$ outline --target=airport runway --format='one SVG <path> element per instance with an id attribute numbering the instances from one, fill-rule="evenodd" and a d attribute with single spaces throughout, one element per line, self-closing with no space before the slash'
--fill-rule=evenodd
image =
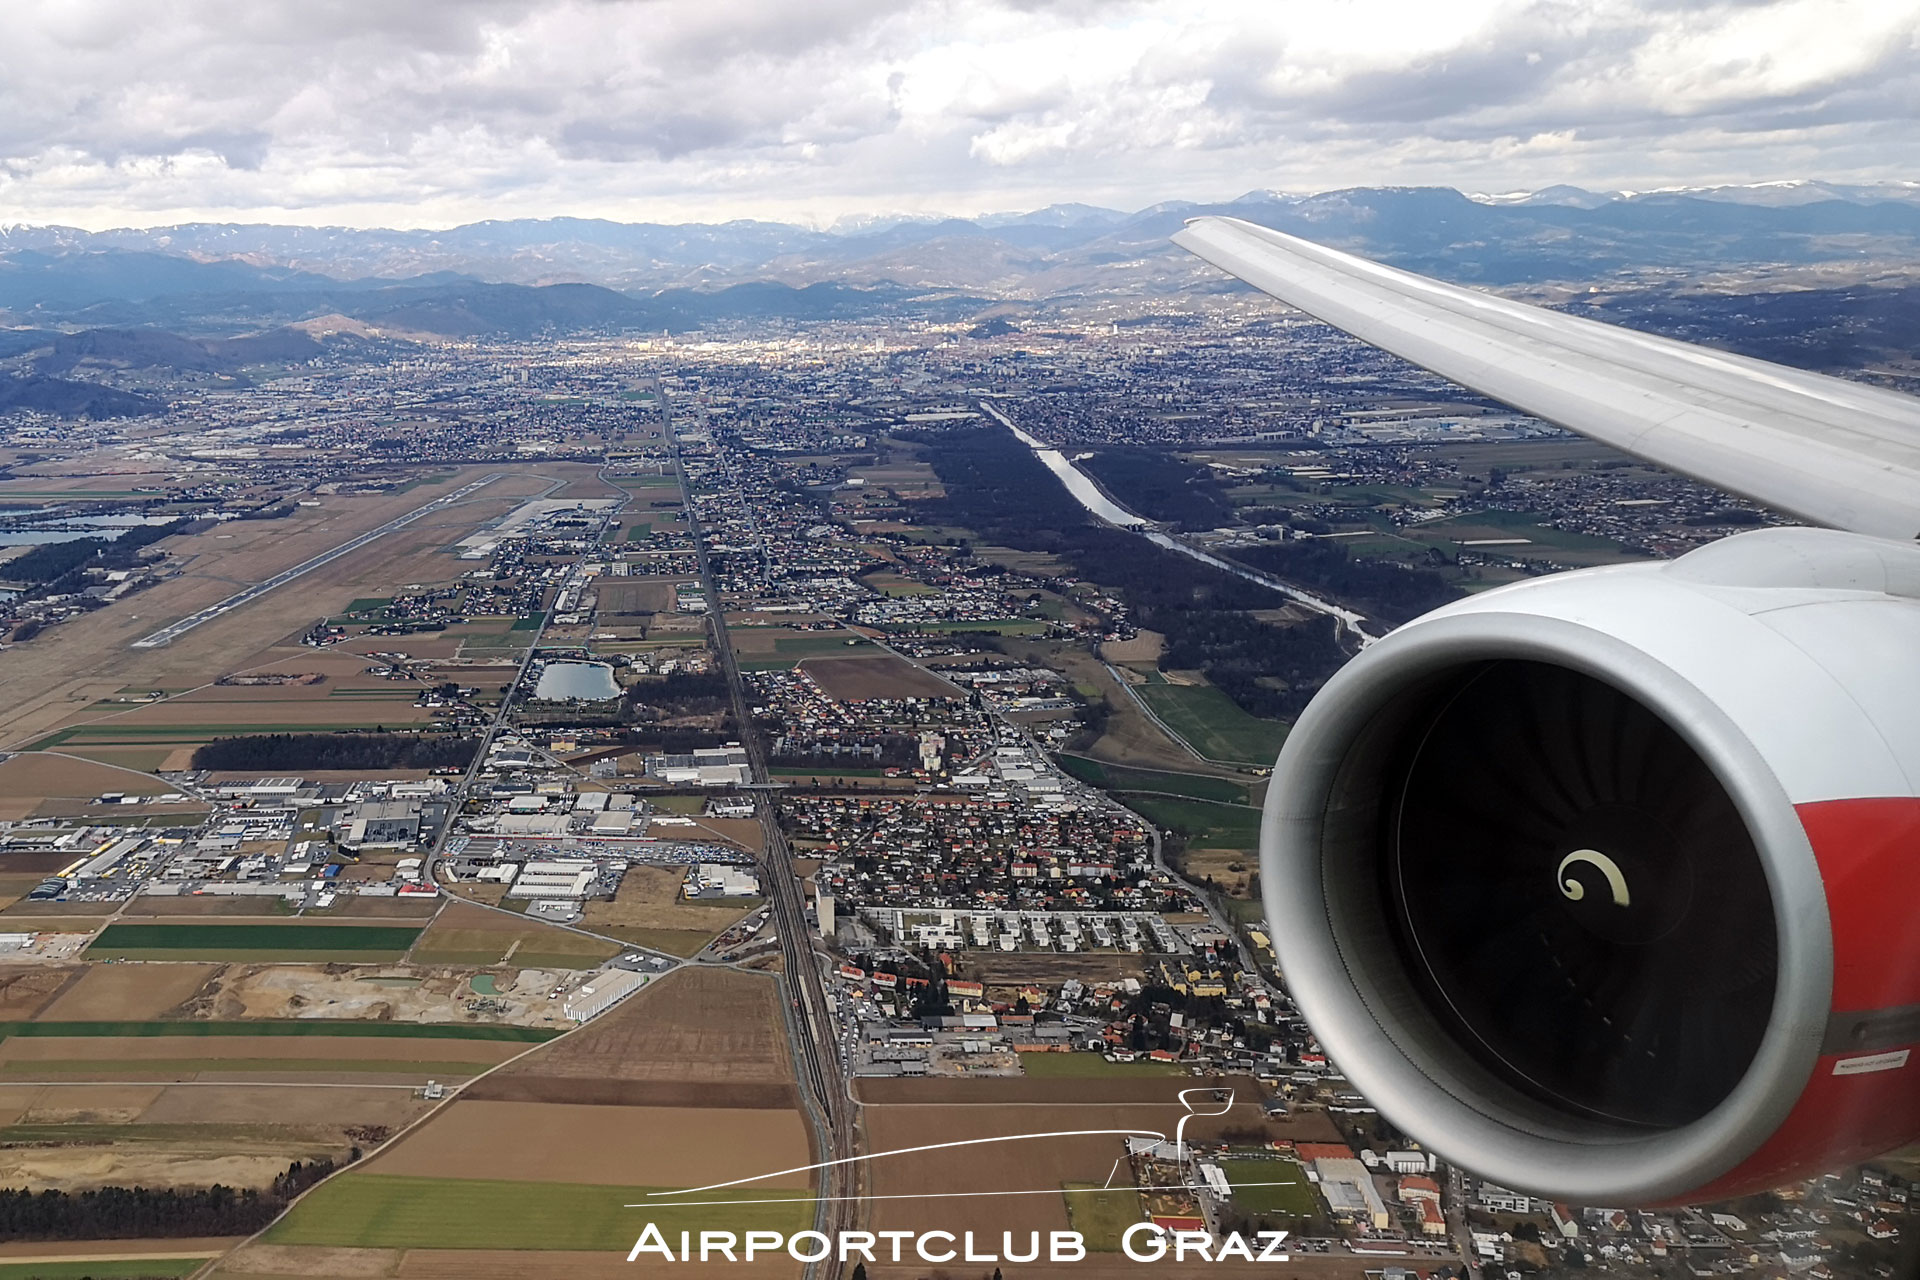
<path id="1" fill-rule="evenodd" d="M 506 473 L 492 473 L 308 560 L 132 643 L 131 648 L 151 648 L 164 646 L 188 631 L 240 607 L 282 586 L 426 515 L 449 506 L 501 477 Z"/>

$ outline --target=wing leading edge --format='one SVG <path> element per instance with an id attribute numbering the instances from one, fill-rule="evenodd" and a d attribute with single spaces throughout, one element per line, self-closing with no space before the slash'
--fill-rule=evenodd
<path id="1" fill-rule="evenodd" d="M 1903 541 L 1920 536 L 1920 399 L 1595 322 L 1435 281 L 1235 219 L 1208 216 L 1190 222 L 1173 241 L 1213 264 L 1322 321 L 1494 399 L 1657 464 L 1765 503 L 1809 522 Z"/>

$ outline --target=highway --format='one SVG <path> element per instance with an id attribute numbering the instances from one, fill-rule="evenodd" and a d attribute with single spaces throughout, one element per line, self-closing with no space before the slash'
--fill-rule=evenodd
<path id="1" fill-rule="evenodd" d="M 803 895 L 769 790 L 754 792 L 757 811 L 768 841 L 759 867 L 784 961 L 783 991 L 796 1071 L 807 1112 L 822 1148 L 815 1159 L 822 1162 L 844 1159 L 859 1153 L 854 1107 L 834 1044 L 838 1038 L 804 910 Z M 755 729 L 700 526 L 691 501 L 691 489 L 681 459 L 665 389 L 656 381 L 655 390 L 686 506 L 686 514 L 695 545 L 698 570 L 714 628 L 714 640 L 728 683 L 736 719 L 755 783 L 770 781 L 764 748 Z M 863 1164 L 842 1164 L 822 1169 L 815 1228 L 837 1239 L 837 1233 L 857 1228 L 862 1209 Z M 807 1277 L 831 1280 L 840 1272 L 839 1263 L 831 1258 L 806 1265 Z"/>
<path id="2" fill-rule="evenodd" d="M 324 566 L 426 515 L 456 503 L 481 488 L 501 478 L 506 473 L 491 473 L 433 501 L 271 577 L 211 606 L 131 643 L 133 648 L 151 648 L 164 646 L 196 627 L 243 606 L 308 573 Z"/>

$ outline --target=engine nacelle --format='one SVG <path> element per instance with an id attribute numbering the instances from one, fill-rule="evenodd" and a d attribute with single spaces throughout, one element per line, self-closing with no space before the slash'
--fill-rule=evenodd
<path id="1" fill-rule="evenodd" d="M 1326 1050 L 1383 1115 L 1449 1160 L 1503 1185 L 1592 1205 L 1713 1201 L 1815 1174 L 1920 1138 L 1920 547 L 1831 532 L 1772 529 L 1731 538 L 1670 562 L 1574 572 L 1494 590 L 1424 616 L 1369 648 L 1327 684 L 1290 733 L 1270 784 L 1261 849 L 1265 904 L 1284 978 Z"/>

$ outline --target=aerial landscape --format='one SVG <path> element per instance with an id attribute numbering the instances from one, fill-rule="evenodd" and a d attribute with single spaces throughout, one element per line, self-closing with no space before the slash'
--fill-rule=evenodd
<path id="1" fill-rule="evenodd" d="M 1442 1280 L 1920 1275 L 1920 1147 L 1694 1202 L 1587 1203 L 1487 1180 L 1380 1113 L 1295 1001 L 1261 857 L 1277 756 L 1316 695 L 1352 661 L 1430 610 L 1579 570 L 1659 565 L 1731 536 L 1808 522 L 1475 393 L 1272 300 L 1170 242 L 1193 219 L 1230 217 L 1523 303 L 1911 395 L 1920 393 L 1920 186 L 1859 162 L 1815 179 L 1610 180 L 1497 184 L 1401 169 L 1378 181 L 1217 181 L 1096 187 L 1067 159 L 1056 198 L 883 197 L 854 186 L 834 219 L 681 189 L 660 204 L 513 197 L 367 214 L 322 195 L 184 198 L 182 160 L 125 210 L 51 168 L 56 144 L 0 175 L 0 1278 L 589 1277 L 675 1273 L 893 1280 L 1164 1274 Z M 664 174 L 714 142 L 648 152 Z"/>

